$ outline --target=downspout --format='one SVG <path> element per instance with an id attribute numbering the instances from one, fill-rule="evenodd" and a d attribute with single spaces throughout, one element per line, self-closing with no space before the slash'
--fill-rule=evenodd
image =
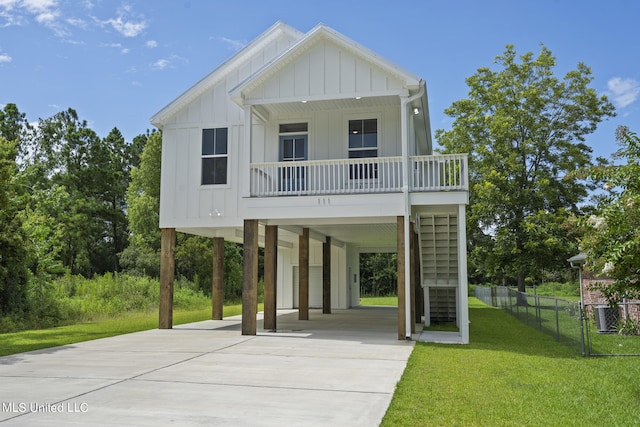
<path id="1" fill-rule="evenodd" d="M 424 95 L 425 91 L 425 83 L 421 79 L 419 92 L 410 97 L 401 97 L 401 131 L 402 153 L 403 179 L 402 189 L 404 202 L 404 238 L 405 246 L 404 251 L 405 285 L 405 336 L 406 340 L 412 340 L 411 327 L 413 319 L 411 319 L 411 293 L 408 284 L 411 279 L 411 272 L 410 265 L 411 261 L 410 250 L 410 240 L 411 236 L 410 221 L 409 181 L 410 175 L 408 124 L 408 105 L 415 100 Z"/>
<path id="2" fill-rule="evenodd" d="M 238 150 L 238 175 L 240 186 L 240 198 L 246 198 L 250 197 L 250 171 L 253 131 L 252 125 L 253 121 L 253 109 L 251 105 L 247 105 L 243 107 L 244 113 L 244 126 L 243 139 Z"/>

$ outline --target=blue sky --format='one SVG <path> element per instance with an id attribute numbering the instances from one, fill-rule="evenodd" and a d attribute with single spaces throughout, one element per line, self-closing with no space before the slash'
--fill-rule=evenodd
<path id="1" fill-rule="evenodd" d="M 150 117 L 243 46 L 279 20 L 305 32 L 322 22 L 426 80 L 428 86 L 432 129 L 450 129 L 451 120 L 442 113 L 453 101 L 467 97 L 466 79 L 480 67 L 490 66 L 507 44 L 514 44 L 518 53 L 539 52 L 542 43 L 557 57 L 557 72 L 561 76 L 581 62 L 591 67 L 594 77 L 591 86 L 601 94 L 607 94 L 616 107 L 618 116 L 600 125 L 598 131 L 587 139 L 595 154 L 607 157 L 615 150 L 614 132 L 616 125 L 623 124 L 640 133 L 640 30 L 640 3 L 633 0 L 535 0 L 486 0 L 342 1 L 266 0 L 259 1 L 175 0 L 120 1 L 116 0 L 0 0 L 0 107 L 13 102 L 32 122 L 72 107 L 102 138 L 117 126 L 128 140 L 150 128 Z"/>

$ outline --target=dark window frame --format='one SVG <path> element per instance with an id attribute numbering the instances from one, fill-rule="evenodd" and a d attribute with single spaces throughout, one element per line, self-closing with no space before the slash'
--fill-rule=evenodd
<path id="1" fill-rule="evenodd" d="M 378 118 L 370 118 L 368 119 L 352 119 L 348 121 L 348 155 L 349 159 L 367 158 L 377 158 L 379 149 L 378 144 L 379 137 L 378 126 Z M 378 175 L 377 164 L 373 164 L 365 165 L 361 164 L 359 165 L 351 165 L 349 169 L 349 179 L 353 180 L 372 179 L 377 179 Z"/>
<path id="2" fill-rule="evenodd" d="M 228 181 L 228 128 L 206 128 L 202 130 L 201 149 L 201 185 L 226 185 Z"/>

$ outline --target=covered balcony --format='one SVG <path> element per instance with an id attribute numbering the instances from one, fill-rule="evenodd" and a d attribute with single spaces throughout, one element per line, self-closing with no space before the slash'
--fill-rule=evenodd
<path id="1" fill-rule="evenodd" d="M 303 196 L 354 194 L 368 194 L 401 192 L 403 188 L 403 166 L 402 157 L 382 157 L 376 158 L 341 159 L 286 162 L 254 163 L 250 165 L 250 197 Z M 452 155 L 429 155 L 409 157 L 410 169 L 408 187 L 409 192 L 468 191 L 468 158 L 466 154 L 454 154 Z"/>

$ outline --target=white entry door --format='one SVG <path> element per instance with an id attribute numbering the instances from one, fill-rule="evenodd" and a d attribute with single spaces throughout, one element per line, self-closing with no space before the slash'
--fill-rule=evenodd
<path id="1" fill-rule="evenodd" d="M 309 308 L 322 308 L 322 266 L 311 266 L 309 269 Z M 293 308 L 298 308 L 299 304 L 299 267 L 294 265 L 293 270 Z"/>

